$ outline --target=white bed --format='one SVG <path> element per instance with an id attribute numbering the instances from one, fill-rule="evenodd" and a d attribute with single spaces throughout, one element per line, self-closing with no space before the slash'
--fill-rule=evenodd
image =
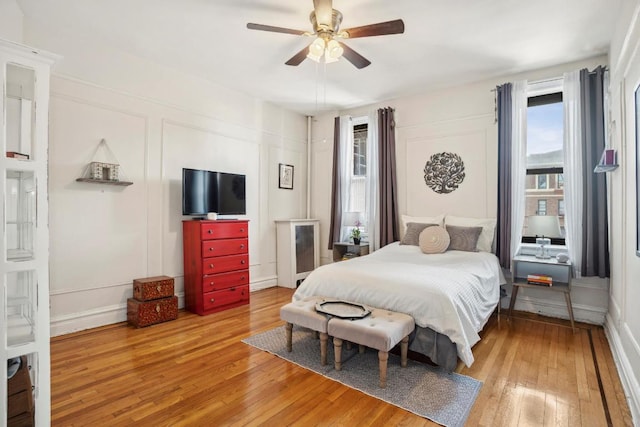
<path id="1" fill-rule="evenodd" d="M 396 241 L 369 255 L 323 266 L 313 271 L 303 282 L 293 295 L 293 301 L 314 295 L 355 302 L 408 314 L 413 317 L 419 330 L 430 331 L 446 336 L 455 344 L 457 355 L 468 367 L 475 361 L 471 348 L 480 339 L 479 334 L 499 302 L 500 285 L 505 281 L 497 258 L 494 254 L 483 252 L 447 251 L 441 254 L 423 254 L 418 246 L 400 244 Z M 416 350 L 433 358 L 429 351 L 425 351 L 416 341 Z M 449 362 L 448 370 L 454 369 Z M 441 361 L 433 361 L 441 366 Z"/>

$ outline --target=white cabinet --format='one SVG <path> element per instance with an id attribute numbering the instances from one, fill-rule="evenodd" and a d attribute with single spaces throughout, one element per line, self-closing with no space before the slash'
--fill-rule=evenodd
<path id="1" fill-rule="evenodd" d="M 292 219 L 288 220 L 280 220 L 276 221 L 277 242 L 277 263 L 278 285 L 283 287 L 294 288 L 316 268 L 319 266 L 319 220 L 311 219 Z"/>
<path id="2" fill-rule="evenodd" d="M 7 368 L 0 369 L 0 426 L 6 426 L 8 422 L 29 425 L 32 421 L 38 426 L 50 425 L 49 284 L 49 249 L 47 175 L 49 83 L 51 65 L 57 60 L 57 56 L 0 39 L 0 78 L 1 84 L 0 125 L 0 184 L 3 196 L 3 208 L 0 212 L 3 229 L 0 241 L 0 277 L 2 281 L 0 288 L 0 351 L 5 367 L 8 360 L 19 361 L 21 377 L 20 397 L 15 397 L 16 381 Z M 24 388 L 25 376 L 30 384 Z"/>

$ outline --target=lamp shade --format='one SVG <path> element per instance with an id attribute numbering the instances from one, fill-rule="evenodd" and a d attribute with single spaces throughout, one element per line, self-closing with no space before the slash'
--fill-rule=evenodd
<path id="1" fill-rule="evenodd" d="M 318 37 L 309 45 L 307 57 L 317 62 L 319 62 L 324 53 L 325 49 L 325 42 L 322 38 Z"/>
<path id="2" fill-rule="evenodd" d="M 554 238 L 562 238 L 562 235 L 558 216 L 536 215 L 528 216 L 528 223 L 526 235 L 531 236 Z"/>

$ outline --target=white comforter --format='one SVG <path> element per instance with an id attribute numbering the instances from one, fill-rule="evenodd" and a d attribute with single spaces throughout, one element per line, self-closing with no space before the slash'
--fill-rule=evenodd
<path id="1" fill-rule="evenodd" d="M 293 295 L 293 301 L 315 295 L 355 302 L 411 315 L 418 326 L 430 328 L 449 337 L 456 345 L 459 358 L 469 367 L 474 360 L 471 348 L 480 339 L 479 334 L 499 301 L 499 286 L 503 277 L 498 260 L 493 253 L 450 251 L 441 254 L 423 254 L 417 246 L 401 245 L 396 241 L 369 255 L 319 267 L 307 277 Z"/>

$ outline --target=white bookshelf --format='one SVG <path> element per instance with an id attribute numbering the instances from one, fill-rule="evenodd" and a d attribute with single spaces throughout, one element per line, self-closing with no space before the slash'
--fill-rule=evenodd
<path id="1" fill-rule="evenodd" d="M 8 384 L 8 370 L 3 367 L 0 372 L 0 426 L 7 426 L 9 414 L 22 417 L 21 424 L 32 421 L 37 426 L 50 426 L 49 283 L 49 249 L 47 175 L 49 84 L 51 66 L 59 59 L 56 55 L 0 39 L 0 95 L 2 99 L 0 106 L 0 185 L 3 197 L 3 208 L 0 212 L 3 227 L 0 242 L 0 279 L 0 352 L 5 366 L 8 359 L 19 358 L 25 362 L 31 386 L 22 390 L 20 399 L 14 399 Z"/>

